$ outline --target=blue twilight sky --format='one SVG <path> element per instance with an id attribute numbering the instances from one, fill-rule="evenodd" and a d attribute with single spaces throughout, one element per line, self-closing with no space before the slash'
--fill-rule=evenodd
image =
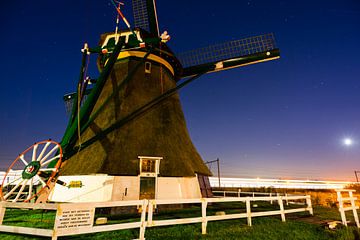
<path id="1" fill-rule="evenodd" d="M 354 179 L 353 171 L 360 169 L 360 0 L 318 0 L 286 1 L 282 0 L 214 1 L 197 0 L 169 1 L 157 0 L 160 31 L 167 30 L 172 38 L 169 44 L 176 53 L 223 42 L 270 32 L 274 33 L 281 52 L 281 59 L 273 61 L 206 75 L 180 92 L 184 112 L 193 141 L 205 161 L 221 158 L 222 175 L 244 177 L 282 177 L 318 179 Z M 6 169 L 14 158 L 34 142 L 50 138 L 60 141 L 67 122 L 62 96 L 75 90 L 81 62 L 81 49 L 85 41 L 94 46 L 98 43 L 99 35 L 104 32 L 114 31 L 116 13 L 109 0 L 67 1 L 1 1 L 0 6 L 1 53 L 0 64 L 1 75 L 0 114 L 0 169 Z M 126 16 L 132 21 L 131 2 L 124 0 Z M 341 142 L 344 137 L 351 137 L 355 143 L 349 147 L 343 146 Z M 91 76 L 97 77 L 96 70 L 91 70 Z"/>

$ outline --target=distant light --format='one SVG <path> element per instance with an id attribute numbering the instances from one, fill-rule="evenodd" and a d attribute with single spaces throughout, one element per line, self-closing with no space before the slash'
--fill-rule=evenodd
<path id="1" fill-rule="evenodd" d="M 346 146 L 350 146 L 353 145 L 353 140 L 350 138 L 344 138 L 343 140 L 343 144 Z"/>

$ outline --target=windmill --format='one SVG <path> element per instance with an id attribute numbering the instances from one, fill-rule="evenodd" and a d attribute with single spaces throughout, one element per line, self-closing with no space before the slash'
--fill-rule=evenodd
<path id="1" fill-rule="evenodd" d="M 83 57 L 77 91 L 64 97 L 65 102 L 72 108 L 67 128 L 60 144 L 63 154 L 52 157 L 50 161 L 37 157 L 32 160 L 48 163 L 46 167 L 54 170 L 51 174 L 45 175 L 39 166 L 31 174 L 35 176 L 45 176 L 43 187 L 53 184 L 55 172 L 68 187 L 56 186 L 50 197 L 53 201 L 124 200 L 147 198 L 194 198 L 208 195 L 206 179 L 211 173 L 192 143 L 186 125 L 178 93 L 181 88 L 205 74 L 271 60 L 279 58 L 279 51 L 276 47 L 273 34 L 267 34 L 215 45 L 180 54 L 174 54 L 166 43 L 169 39 L 167 32 L 160 34 L 158 24 L 155 0 L 132 0 L 134 16 L 134 28 L 132 28 L 120 9 L 121 3 L 112 1 L 119 15 L 128 27 L 126 30 L 103 34 L 98 47 L 90 48 L 85 44 L 82 50 Z M 86 77 L 87 60 L 91 54 L 97 54 L 97 64 L 101 74 L 95 80 Z M 101 188 L 102 194 L 86 187 Z M 29 163 L 20 159 L 23 163 L 27 169 Z M 30 192 L 24 201 L 31 199 Z M 95 87 L 88 88 L 91 82 Z"/>

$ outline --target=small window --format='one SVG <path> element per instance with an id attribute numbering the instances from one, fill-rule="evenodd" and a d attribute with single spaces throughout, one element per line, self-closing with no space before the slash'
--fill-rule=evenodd
<path id="1" fill-rule="evenodd" d="M 159 157 L 147 157 L 139 156 L 140 162 L 140 175 L 143 176 L 157 176 L 159 173 L 160 160 L 163 158 Z"/>
<path id="2" fill-rule="evenodd" d="M 145 62 L 145 73 L 151 73 L 151 63 L 149 62 Z"/>
<path id="3" fill-rule="evenodd" d="M 155 159 L 143 159 L 142 162 L 141 168 L 142 172 L 155 173 L 155 169 L 156 161 Z"/>

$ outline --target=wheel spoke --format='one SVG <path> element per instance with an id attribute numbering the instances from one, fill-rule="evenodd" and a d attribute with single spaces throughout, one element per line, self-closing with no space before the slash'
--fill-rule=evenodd
<path id="1" fill-rule="evenodd" d="M 44 172 L 51 171 L 55 172 L 57 169 L 58 168 L 42 168 L 44 169 L 40 169 L 38 170 Z"/>
<path id="2" fill-rule="evenodd" d="M 33 148 L 32 161 L 35 161 L 36 159 L 36 154 L 38 146 L 38 144 L 35 144 Z"/>
<path id="3" fill-rule="evenodd" d="M 51 144 L 51 142 L 47 142 L 42 150 L 40 154 L 36 160 L 36 161 L 40 161 L 42 158 L 49 145 Z"/>
<path id="4" fill-rule="evenodd" d="M 24 155 L 20 155 L 20 157 L 21 161 L 25 164 L 26 167 L 28 164 L 28 162 L 24 159 Z"/>
<path id="5" fill-rule="evenodd" d="M 8 192 L 4 197 L 5 201 L 19 186 L 20 186 L 24 180 L 23 178 L 19 183 Z"/>
<path id="6" fill-rule="evenodd" d="M 28 181 L 30 180 L 28 179 L 26 179 L 22 184 L 22 186 L 16 196 L 14 200 L 13 198 L 13 202 L 16 202 L 19 198 L 24 190 Z"/>
<path id="7" fill-rule="evenodd" d="M 35 178 L 31 178 L 29 188 L 29 193 L 28 194 L 27 199 L 28 201 L 31 197 L 32 195 L 33 183 L 33 179 Z"/>
<path id="8" fill-rule="evenodd" d="M 56 156 L 42 163 L 41 162 L 41 166 L 44 166 L 48 164 L 58 158 L 60 158 L 60 154 Z"/>
<path id="9" fill-rule="evenodd" d="M 40 160 L 40 164 L 41 163 L 47 159 L 51 154 L 54 154 L 52 153 L 60 147 L 57 145 L 52 149 L 50 149 L 52 150 L 48 152 L 45 157 L 44 157 Z"/>
<path id="10" fill-rule="evenodd" d="M 3 188 L 17 181 L 23 177 L 21 176 L 17 178 L 12 181 L 7 183 L 2 186 Z"/>
<path id="11" fill-rule="evenodd" d="M 47 185 L 46 184 L 42 178 L 40 176 L 36 175 L 37 181 L 38 179 L 41 183 L 43 187 Z"/>

